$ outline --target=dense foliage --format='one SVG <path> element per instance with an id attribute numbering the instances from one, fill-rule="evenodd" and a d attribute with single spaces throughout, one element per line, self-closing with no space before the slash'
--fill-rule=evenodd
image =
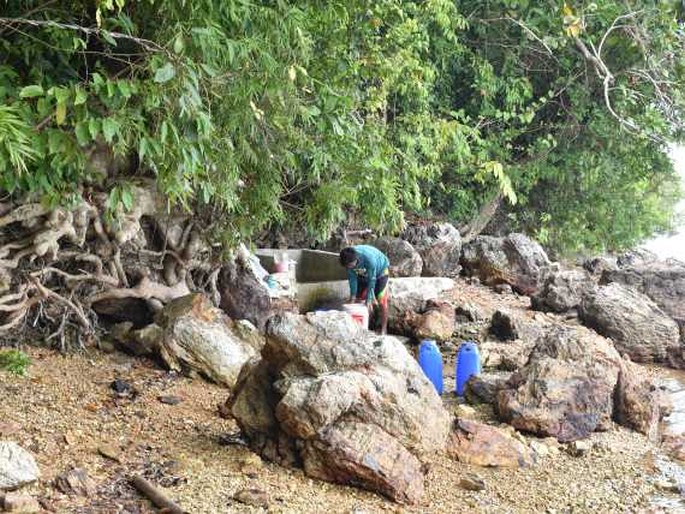
<path id="1" fill-rule="evenodd" d="M 526 0 L 324 1 L 121 0 L 0 1 L 0 189 L 17 198 L 31 196 L 52 204 L 76 202 L 89 186 L 108 189 L 111 206 L 132 207 L 131 185 L 142 177 L 152 177 L 172 205 L 211 214 L 215 234 L 228 242 L 247 237 L 266 226 L 305 227 L 312 236 L 322 239 L 354 213 L 361 222 L 386 231 L 398 230 L 407 212 L 446 217 L 461 225 L 495 196 L 503 198 L 510 228 L 524 228 L 558 250 L 622 248 L 668 227 L 673 204 L 680 196 L 671 164 L 665 156 L 668 142 L 681 140 L 685 62 L 682 3 L 673 1 L 530 2 Z"/>

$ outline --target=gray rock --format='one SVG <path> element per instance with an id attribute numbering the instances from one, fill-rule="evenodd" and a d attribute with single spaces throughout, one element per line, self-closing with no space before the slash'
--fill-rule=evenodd
<path id="1" fill-rule="evenodd" d="M 535 341 L 530 341 L 517 340 L 505 343 L 501 342 L 485 341 L 479 345 L 482 367 L 506 371 L 515 371 L 524 366 L 528 361 L 530 355 L 535 345 Z"/>
<path id="2" fill-rule="evenodd" d="M 532 296 L 531 300 L 533 309 L 542 311 L 562 313 L 578 308 L 585 294 L 594 291 L 597 287 L 595 282 L 586 271 L 579 270 L 562 270 L 548 274 L 539 290 Z"/>
<path id="3" fill-rule="evenodd" d="M 374 241 L 371 245 L 377 248 L 386 254 L 390 262 L 390 276 L 395 277 L 410 277 L 421 276 L 423 267 L 423 261 L 420 255 L 409 242 L 402 239 L 385 237 Z"/>
<path id="4" fill-rule="evenodd" d="M 459 264 L 462 244 L 461 237 L 458 230 L 449 223 L 436 223 L 425 225 L 411 225 L 402 233 L 401 238 L 410 242 L 419 253 L 423 261 L 423 276 L 448 277 L 457 276 L 462 268 Z"/>
<path id="5" fill-rule="evenodd" d="M 605 271 L 602 276 L 602 283 L 618 282 L 631 287 L 644 294 L 657 304 L 663 311 L 677 322 L 680 328 L 681 340 L 685 343 L 685 264 L 678 261 L 671 260 L 669 261 L 655 261 L 644 264 L 635 264 L 619 269 Z"/>
<path id="6" fill-rule="evenodd" d="M 467 473 L 464 477 L 461 478 L 459 482 L 459 486 L 464 489 L 471 491 L 480 491 L 485 489 L 486 485 L 483 479 L 477 475 L 471 473 Z"/>
<path id="7" fill-rule="evenodd" d="M 178 371 L 189 370 L 199 373 L 213 381 L 230 387 L 234 385 L 244 364 L 252 358 L 258 356 L 264 341 L 255 328 L 247 322 L 230 320 L 220 309 L 213 306 L 207 298 L 199 294 L 193 294 L 170 302 L 157 316 L 157 321 L 164 333 L 161 346 L 161 356 L 170 369 Z"/>
<path id="8" fill-rule="evenodd" d="M 75 495 L 88 497 L 93 495 L 96 491 L 97 485 L 94 481 L 88 474 L 86 470 L 81 468 L 72 468 L 56 477 L 55 482 L 56 488 L 65 494 Z"/>
<path id="9" fill-rule="evenodd" d="M 420 463 L 424 456 L 445 447 L 450 424 L 450 417 L 433 387 L 403 345 L 392 337 L 377 336 L 362 329 L 342 312 L 320 312 L 303 315 L 284 314 L 273 317 L 267 327 L 267 342 L 262 352 L 262 360 L 245 367 L 228 405 L 253 449 L 266 458 L 288 466 L 302 465 L 307 475 L 330 481 L 355 484 L 381 493 L 399 502 L 413 503 L 418 501 L 423 491 L 423 476 Z"/>
<path id="10" fill-rule="evenodd" d="M 36 481 L 40 478 L 40 473 L 33 456 L 28 452 L 15 443 L 10 441 L 0 441 L 0 490 L 13 490 Z"/>
<path id="11" fill-rule="evenodd" d="M 478 375 L 473 375 L 467 382 L 465 386 L 464 393 L 465 399 L 472 404 L 494 404 L 499 390 L 503 389 L 506 385 L 507 380 L 511 377 L 511 373 L 505 372 L 500 373 L 482 373 Z"/>
<path id="12" fill-rule="evenodd" d="M 529 295 L 535 292 L 544 269 L 550 265 L 550 261 L 540 245 L 523 234 L 513 233 L 504 238 L 489 236 L 479 236 L 465 245 L 462 250 L 461 263 L 467 275 L 477 276 L 486 285 L 509 284 L 517 292 Z"/>
<path id="13" fill-rule="evenodd" d="M 636 362 L 667 362 L 673 365 L 683 357 L 678 326 L 673 320 L 661 311 L 656 304 L 645 295 L 616 283 L 601 286 L 595 291 L 585 295 L 580 306 L 579 314 L 581 321 L 601 334 L 612 339 L 620 353 L 628 355 Z"/>

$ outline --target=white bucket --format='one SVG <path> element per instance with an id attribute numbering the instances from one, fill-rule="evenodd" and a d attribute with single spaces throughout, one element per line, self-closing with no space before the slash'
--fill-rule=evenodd
<path id="1" fill-rule="evenodd" d="M 366 305 L 362 303 L 349 303 L 347 304 L 343 304 L 342 309 L 346 312 L 363 328 L 368 330 L 369 322 L 369 313 L 368 309 Z"/>

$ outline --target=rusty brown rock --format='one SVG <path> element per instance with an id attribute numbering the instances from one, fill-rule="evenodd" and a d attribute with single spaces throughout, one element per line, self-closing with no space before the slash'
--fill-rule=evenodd
<path id="1" fill-rule="evenodd" d="M 419 503 L 424 493 L 423 474 L 421 468 L 421 462 L 401 445 L 396 439 L 375 425 L 353 422 L 344 422 L 336 425 L 317 438 L 308 441 L 305 446 L 304 454 L 305 472 L 310 476 L 333 482 L 357 486 L 381 493 L 397 502 L 412 504 Z"/>
<path id="2" fill-rule="evenodd" d="M 529 466 L 534 463 L 533 452 L 526 446 L 506 432 L 495 427 L 467 419 L 459 419 L 455 424 L 448 450 L 451 455 L 461 462 L 488 467 L 509 467 L 513 468 Z"/>

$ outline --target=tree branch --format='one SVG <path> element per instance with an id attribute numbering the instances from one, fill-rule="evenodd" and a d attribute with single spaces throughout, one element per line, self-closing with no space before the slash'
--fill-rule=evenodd
<path id="1" fill-rule="evenodd" d="M 51 20 L 39 20 L 23 18 L 8 18 L 0 17 L 0 25 L 11 26 L 16 24 L 37 27 L 46 27 L 70 30 L 81 32 L 90 35 L 105 35 L 114 39 L 128 40 L 134 42 L 149 52 L 155 53 L 159 52 L 168 53 L 163 47 L 153 41 L 117 32 L 113 32 L 98 28 L 90 28 L 72 24 L 62 23 Z"/>

